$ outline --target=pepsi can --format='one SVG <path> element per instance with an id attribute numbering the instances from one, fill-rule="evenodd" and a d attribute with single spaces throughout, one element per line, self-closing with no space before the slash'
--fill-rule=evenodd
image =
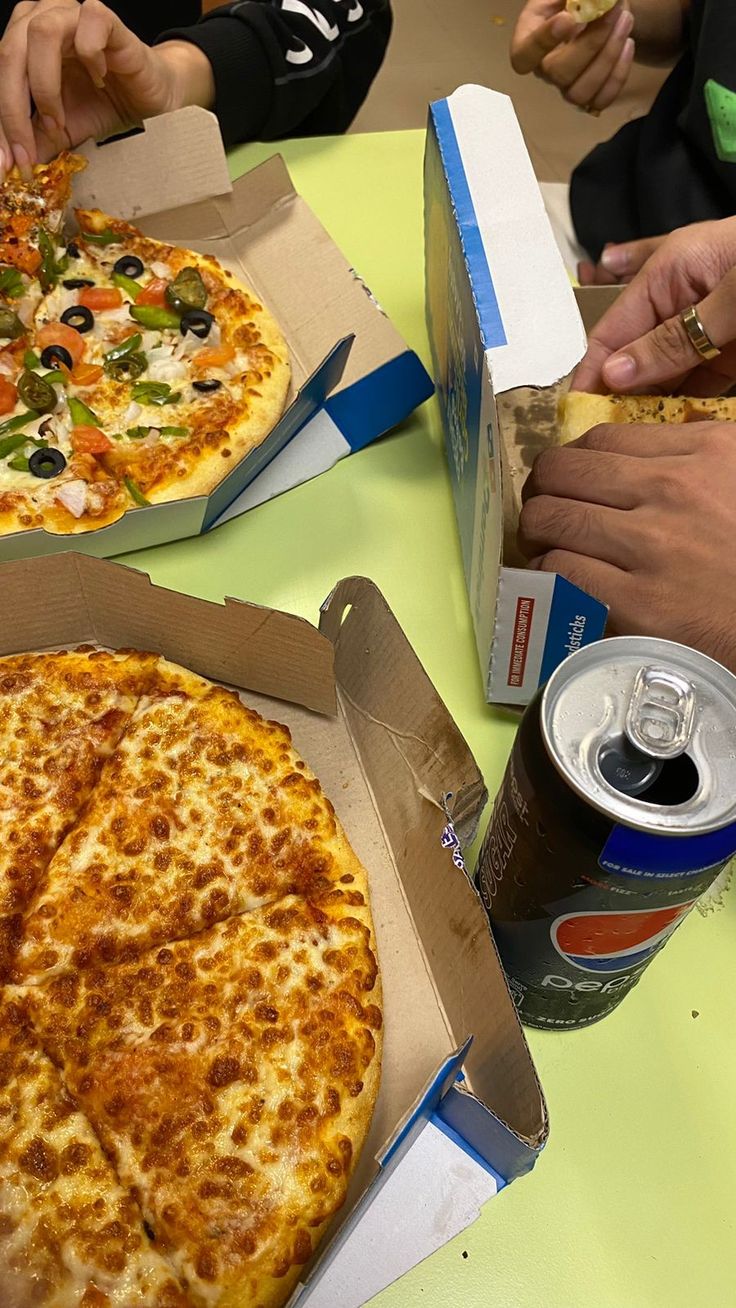
<path id="1" fill-rule="evenodd" d="M 595 1022 L 616 1008 L 736 850 L 736 678 L 708 657 L 678 644 L 645 637 L 621 637 L 591 644 L 567 658 L 527 706 L 479 857 L 477 882 L 520 1017 L 529 1026 L 572 1030 Z"/>

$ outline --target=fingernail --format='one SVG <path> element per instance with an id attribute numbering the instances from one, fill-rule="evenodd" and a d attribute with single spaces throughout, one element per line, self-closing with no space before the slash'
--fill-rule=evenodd
<path id="1" fill-rule="evenodd" d="M 27 150 L 20 144 L 13 143 L 11 146 L 14 158 L 22 177 L 27 181 L 32 175 L 32 168 L 30 156 Z"/>
<path id="2" fill-rule="evenodd" d="M 620 37 L 627 35 L 632 31 L 634 22 L 633 15 L 630 11 L 626 10 L 620 13 L 616 22 L 614 29 L 614 35 Z"/>
<path id="3" fill-rule="evenodd" d="M 636 362 L 632 356 L 625 354 L 618 354 L 610 357 L 603 366 L 602 370 L 606 384 L 616 387 L 627 386 L 635 380 L 637 372 Z"/>
<path id="4" fill-rule="evenodd" d="M 602 265 L 606 270 L 614 275 L 623 275 L 628 269 L 630 261 L 630 255 L 627 247 L 623 245 L 621 246 L 612 245 L 606 247 L 602 252 L 600 261 Z"/>

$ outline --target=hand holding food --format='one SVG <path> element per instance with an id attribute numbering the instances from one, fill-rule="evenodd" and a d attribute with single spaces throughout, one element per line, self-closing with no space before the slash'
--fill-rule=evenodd
<path id="1" fill-rule="evenodd" d="M 90 138 L 100 139 L 157 114 L 193 103 L 207 107 L 214 102 L 214 81 L 211 66 L 202 51 L 188 42 L 170 41 L 151 48 L 131 32 L 111 10 L 97 0 L 23 0 L 16 7 L 0 44 L 0 170 L 3 174 L 15 163 L 24 170 L 38 159 L 43 161 Z"/>
<path id="2" fill-rule="evenodd" d="M 680 426 L 598 426 L 570 445 L 545 451 L 537 458 L 524 490 L 519 535 L 519 546 L 535 568 L 560 574 L 609 605 L 609 631 L 620 634 L 648 634 L 683 642 L 705 652 L 736 673 L 736 556 L 733 549 L 736 494 L 736 444 L 732 423 L 693 422 Z"/>
<path id="3" fill-rule="evenodd" d="M 573 389 L 591 392 L 639 392 L 680 390 L 694 396 L 718 395 L 729 389 L 736 377 L 736 264 L 736 218 L 699 224 L 673 232 L 645 263 L 640 272 L 590 334 L 587 353 L 573 376 Z M 693 305 L 719 356 L 706 361 L 695 349 L 680 315 Z"/>
<path id="4" fill-rule="evenodd" d="M 600 111 L 608 107 L 619 95 L 628 78 L 634 56 L 633 18 L 625 2 L 613 4 L 606 0 L 571 0 L 565 11 L 561 0 L 527 0 L 518 20 L 512 39 L 510 62 L 517 73 L 533 72 L 558 88 L 569 102 L 587 110 Z M 586 15 L 597 18 L 592 22 Z"/>

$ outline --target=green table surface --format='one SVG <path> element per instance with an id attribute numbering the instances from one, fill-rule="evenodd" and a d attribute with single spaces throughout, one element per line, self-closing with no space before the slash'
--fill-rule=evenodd
<path id="1" fill-rule="evenodd" d="M 569 1034 L 529 1032 L 529 1044 L 548 1099 L 551 1138 L 533 1172 L 489 1202 L 476 1224 L 373 1301 L 380 1308 L 456 1308 L 715 1308 L 736 1307 L 736 896 L 727 891 L 721 906 L 704 916 L 695 911 L 618 1012 L 588 1030 Z M 509 716 L 485 706 L 472 635 L 450 487 L 436 406 L 432 400 L 398 431 L 311 482 L 198 539 L 125 555 L 124 562 L 144 569 L 160 584 L 219 601 L 227 594 L 285 609 L 316 621 L 320 604 L 338 577 L 359 572 L 378 583 L 474 752 L 492 795 L 500 780 L 515 730 Z M 297 186 L 412 346 L 429 359 L 423 312 L 422 169 L 424 134 L 416 131 L 285 143 L 281 148 Z M 255 144 L 232 154 L 234 176 L 275 152 Z"/>

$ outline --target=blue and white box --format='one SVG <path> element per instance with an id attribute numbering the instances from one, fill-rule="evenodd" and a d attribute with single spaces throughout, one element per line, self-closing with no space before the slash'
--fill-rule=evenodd
<path id="1" fill-rule="evenodd" d="M 524 705 L 568 653 L 603 636 L 607 614 L 605 606 L 558 575 L 525 569 L 514 546 L 521 486 L 536 452 L 554 441 L 558 389 L 585 353 L 586 335 L 578 303 L 554 236 L 510 98 L 479 86 L 467 86 L 431 106 L 425 164 L 426 311 L 476 639 L 488 702 Z"/>

